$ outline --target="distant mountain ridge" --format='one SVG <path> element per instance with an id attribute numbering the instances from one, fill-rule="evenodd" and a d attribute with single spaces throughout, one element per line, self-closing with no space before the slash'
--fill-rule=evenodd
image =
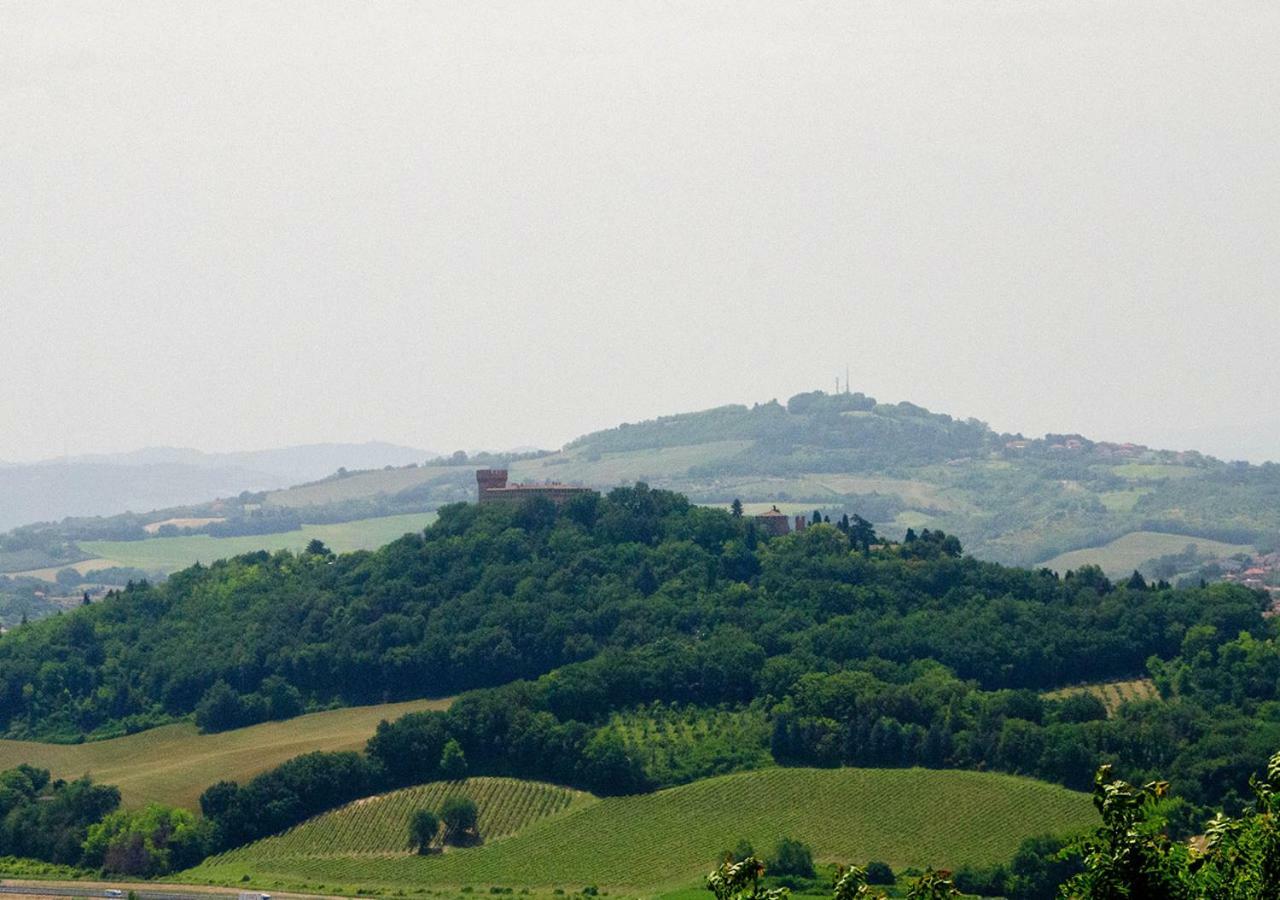
<path id="1" fill-rule="evenodd" d="M 156 446 L 119 453 L 83 454 L 63 459 L 42 460 L 42 464 L 73 463 L 89 463 L 134 466 L 164 464 L 190 465 L 207 468 L 240 467 L 286 477 L 313 480 L 333 473 L 338 468 L 358 469 L 405 465 L 437 456 L 433 451 L 378 441 L 360 442 L 325 442 L 247 451 L 209 452 L 191 448 Z"/>
<path id="2" fill-rule="evenodd" d="M 436 456 L 430 451 L 380 442 L 356 443 L 327 443 L 228 453 L 209 453 L 187 448 L 147 448 L 127 453 L 86 455 L 57 460 L 0 466 L 0 530 L 39 521 L 58 521 L 69 516 L 113 515 L 126 511 L 145 511 L 202 502 L 247 491 L 269 490 L 323 478 L 342 468 L 354 470 L 406 465 Z"/>

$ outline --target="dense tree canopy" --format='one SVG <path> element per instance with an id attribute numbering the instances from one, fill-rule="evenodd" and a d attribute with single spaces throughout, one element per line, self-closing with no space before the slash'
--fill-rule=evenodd
<path id="1" fill-rule="evenodd" d="M 531 677 L 610 651 L 630 653 L 660 646 L 679 646 L 672 665 L 689 667 L 680 693 L 714 702 L 747 699 L 780 671 L 838 669 L 872 657 L 900 664 L 931 658 L 986 689 L 1039 688 L 1142 671 L 1147 656 L 1174 657 L 1188 628 L 1205 625 L 1224 637 L 1260 626 L 1259 603 L 1250 592 L 1223 586 L 1195 592 L 1117 590 L 1089 579 L 1061 580 L 1049 573 L 1010 569 L 957 556 L 954 542 L 917 540 L 872 553 L 851 553 L 852 534 L 827 525 L 749 548 L 750 522 L 640 485 L 578 499 L 558 515 L 550 505 L 449 507 L 425 534 L 406 537 L 377 552 L 344 555 L 260 553 L 180 572 L 163 585 L 140 584 L 73 614 L 34 624 L 0 640 L 0 724 L 11 736 L 71 739 L 81 734 L 118 732 L 202 710 L 202 725 L 214 729 L 296 712 L 305 703 L 358 703 L 443 694 Z"/>
<path id="2" fill-rule="evenodd" d="M 83 844 L 90 826 L 117 808 L 121 800 L 117 788 L 93 784 L 87 777 L 69 782 L 51 779 L 49 771 L 23 765 L 0 773 L 0 854 L 35 858 L 59 864 L 74 865 L 80 863 Z"/>

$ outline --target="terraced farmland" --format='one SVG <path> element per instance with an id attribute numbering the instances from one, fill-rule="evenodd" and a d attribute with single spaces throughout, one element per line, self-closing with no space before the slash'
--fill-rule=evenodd
<path id="1" fill-rule="evenodd" d="M 354 802 L 261 843 L 258 852 L 307 859 L 401 856 L 409 852 L 408 832 L 411 816 L 420 809 L 439 811 L 446 800 L 456 796 L 467 796 L 478 805 L 478 832 L 487 844 L 515 834 L 534 822 L 594 801 L 590 794 L 542 783 L 504 778 L 481 778 L 449 782 L 436 782 Z M 217 865 L 221 858 L 214 858 L 210 864 Z M 235 851 L 225 856 L 235 858 Z"/>
<path id="2" fill-rule="evenodd" d="M 1039 833 L 1067 831 L 1094 824 L 1095 816 L 1088 795 L 1029 779 L 990 773 L 912 769 L 826 769 L 774 768 L 713 778 L 650 794 L 599 800 L 583 797 L 561 813 L 539 817 L 511 816 L 527 823 L 511 836 L 476 847 L 419 857 L 407 850 L 407 831 L 388 831 L 383 852 L 317 856 L 299 844 L 287 845 L 285 836 L 267 839 L 216 858 L 179 876 L 183 881 L 237 884 L 245 877 L 257 887 L 324 891 L 357 886 L 395 890 L 433 886 L 496 885 L 569 888 L 589 884 L 648 891 L 694 883 L 720 852 L 744 837 L 757 847 L 771 847 L 784 835 L 808 842 L 821 862 L 882 859 L 894 866 L 996 862 L 1010 857 L 1024 838 Z M 339 830 L 340 810 L 301 826 L 317 834 Z"/>
<path id="3" fill-rule="evenodd" d="M 1098 697 L 1106 708 L 1108 715 L 1113 715 L 1120 706 L 1128 702 L 1161 699 L 1153 680 L 1146 678 L 1075 686 L 1059 689 L 1045 694 L 1046 698 L 1057 699 L 1075 694 L 1086 693 Z"/>
<path id="4" fill-rule="evenodd" d="M 0 770 L 26 763 L 49 769 L 55 777 L 74 778 L 87 773 L 99 781 L 120 787 L 124 806 L 135 807 L 154 801 L 198 810 L 198 797 L 204 789 L 223 778 L 241 781 L 303 753 L 319 750 L 361 750 L 381 719 L 393 720 L 410 712 L 448 707 L 449 699 L 414 701 L 334 710 L 207 735 L 199 734 L 192 723 L 174 724 L 115 739 L 71 745 L 5 740 L 0 740 Z"/>

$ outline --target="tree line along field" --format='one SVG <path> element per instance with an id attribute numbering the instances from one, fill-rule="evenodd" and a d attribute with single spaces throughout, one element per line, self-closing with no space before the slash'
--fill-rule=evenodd
<path id="1" fill-rule="evenodd" d="M 1134 679 L 1068 687 L 1045 693 L 1045 697 L 1051 699 L 1060 699 L 1076 694 L 1086 693 L 1095 696 L 1102 702 L 1109 716 L 1113 716 L 1123 703 L 1161 699 L 1154 682 L 1149 678 Z"/>
<path id="2" fill-rule="evenodd" d="M 242 781 L 301 754 L 317 751 L 361 750 L 379 721 L 422 710 L 446 708 L 450 700 L 414 701 L 331 710 L 279 722 L 270 722 L 214 734 L 199 734 L 192 723 L 168 725 L 124 737 L 78 744 L 53 744 L 0 739 L 0 770 L 7 770 L 23 763 L 49 769 L 54 777 L 72 779 L 88 773 L 95 781 L 119 786 L 124 807 L 135 808 L 153 801 L 197 811 L 199 794 L 216 781 L 224 779 Z"/>
<path id="3" fill-rule="evenodd" d="M 313 539 L 322 541 L 334 552 L 376 549 L 407 533 L 421 531 L 436 519 L 435 512 L 378 517 L 335 524 L 305 525 L 299 530 L 279 533 L 216 538 L 206 534 L 172 537 L 160 537 L 137 541 L 85 541 L 80 544 L 82 550 L 93 555 L 95 564 L 100 560 L 109 560 L 112 564 L 148 570 L 177 571 L 198 562 L 206 563 L 254 551 L 301 550 Z"/>
<path id="4" fill-rule="evenodd" d="M 808 842 L 819 862 L 859 862 L 880 859 L 893 866 L 982 864 L 1007 860 L 1026 836 L 1075 830 L 1094 824 L 1095 816 L 1088 795 L 1025 778 L 991 773 L 916 769 L 836 769 L 774 768 L 711 778 L 649 794 L 600 799 L 576 797 L 554 814 L 532 815 L 527 811 L 538 802 L 554 806 L 560 789 L 507 779 L 484 779 L 487 790 L 474 789 L 485 839 L 485 822 L 521 824 L 510 837 L 421 857 L 409 850 L 407 828 L 383 830 L 378 821 L 392 808 L 407 821 L 409 797 L 442 798 L 451 785 L 414 788 L 324 814 L 287 833 L 233 850 L 177 876 L 195 883 L 236 885 L 246 878 L 257 888 L 322 891 L 368 890 L 407 891 L 473 885 L 575 889 L 586 883 L 644 892 L 692 885 L 713 865 L 719 853 L 744 838 L 758 848 L 770 848 L 783 836 Z M 320 847 L 351 849 L 317 853 Z"/>

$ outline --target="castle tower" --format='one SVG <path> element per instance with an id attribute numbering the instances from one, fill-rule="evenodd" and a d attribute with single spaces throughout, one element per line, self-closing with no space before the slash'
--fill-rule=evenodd
<path id="1" fill-rule="evenodd" d="M 478 502 L 482 503 L 486 502 L 486 494 L 492 490 L 498 490 L 506 487 L 508 479 L 508 471 L 504 469 L 481 469 L 476 471 L 476 478 L 478 486 Z"/>

